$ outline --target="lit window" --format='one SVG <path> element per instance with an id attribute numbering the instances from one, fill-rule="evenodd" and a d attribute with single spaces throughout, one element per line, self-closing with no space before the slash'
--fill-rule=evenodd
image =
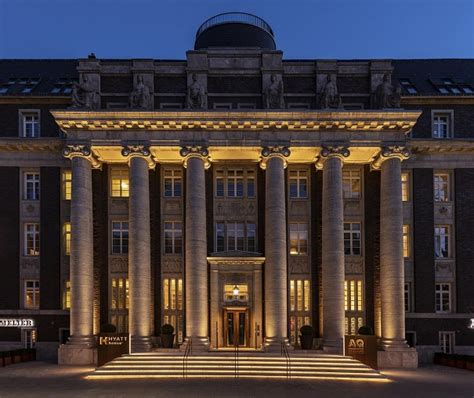
<path id="1" fill-rule="evenodd" d="M 227 251 L 244 251 L 244 223 L 229 222 L 226 224 L 227 230 Z"/>
<path id="2" fill-rule="evenodd" d="M 244 302 L 248 302 L 249 297 L 248 284 L 224 284 L 224 301 L 229 302 L 237 301 Z"/>
<path id="3" fill-rule="evenodd" d="M 432 123 L 433 127 L 433 138 L 440 138 L 442 139 L 451 137 L 451 121 L 450 114 L 444 113 L 433 113 L 433 119 Z"/>
<path id="4" fill-rule="evenodd" d="M 72 175 L 71 170 L 64 170 L 62 174 L 62 188 L 63 196 L 64 200 L 71 200 L 72 190 Z"/>
<path id="5" fill-rule="evenodd" d="M 24 234 L 25 238 L 24 247 L 24 256 L 38 256 L 40 253 L 40 227 L 39 223 L 26 223 L 24 226 Z"/>
<path id="6" fill-rule="evenodd" d="M 24 176 L 24 200 L 40 200 L 40 174 L 37 172 L 25 172 L 23 176 Z"/>
<path id="7" fill-rule="evenodd" d="M 164 197 L 181 197 L 182 193 L 182 170 L 178 169 L 168 169 L 170 170 L 165 170 L 164 175 Z"/>
<path id="8" fill-rule="evenodd" d="M 347 170 L 343 172 L 343 197 L 347 199 L 356 199 L 360 198 L 361 188 L 361 180 L 360 171 L 356 170 Z"/>
<path id="9" fill-rule="evenodd" d="M 25 291 L 24 300 L 24 307 L 27 309 L 39 309 L 40 291 L 40 285 L 38 280 L 26 280 L 24 283 Z"/>
<path id="10" fill-rule="evenodd" d="M 435 225 L 435 258 L 450 258 L 450 227 L 446 225 Z"/>
<path id="11" fill-rule="evenodd" d="M 346 280 L 344 286 L 344 298 L 346 315 L 345 324 L 345 334 L 356 334 L 358 330 L 363 324 L 364 307 L 363 300 L 363 285 L 362 280 Z"/>
<path id="12" fill-rule="evenodd" d="M 35 328 L 29 328 L 25 329 L 21 329 L 21 338 L 22 344 L 24 348 L 35 348 L 35 346 L 37 339 L 37 329 Z"/>
<path id="13" fill-rule="evenodd" d="M 409 258 L 410 256 L 410 230 L 409 225 L 405 224 L 403 226 L 403 252 L 404 258 Z"/>
<path id="14" fill-rule="evenodd" d="M 66 222 L 63 226 L 64 246 L 64 252 L 66 255 L 70 255 L 71 246 L 71 224 L 70 222 Z"/>
<path id="15" fill-rule="evenodd" d="M 305 325 L 311 325 L 310 310 L 311 297 L 310 286 L 310 280 L 290 280 L 290 338 L 292 344 L 298 344 L 299 334 L 300 328 Z"/>
<path id="16" fill-rule="evenodd" d="M 445 173 L 434 173 L 434 202 L 447 202 L 450 200 L 449 189 L 449 174 Z"/>
<path id="17" fill-rule="evenodd" d="M 407 172 L 402 172 L 401 176 L 402 190 L 402 200 L 405 202 L 409 201 L 410 196 L 410 192 L 409 173 Z"/>
<path id="18" fill-rule="evenodd" d="M 170 324 L 174 327 L 177 338 L 177 342 L 180 343 L 183 341 L 183 280 L 179 278 L 165 278 L 163 281 L 163 308 L 164 312 L 163 319 L 163 324 Z"/>
<path id="19" fill-rule="evenodd" d="M 308 187 L 307 180 L 307 172 L 304 170 L 290 170 L 289 175 L 289 184 L 290 198 L 307 198 L 308 194 L 307 193 L 307 185 Z"/>
<path id="20" fill-rule="evenodd" d="M 290 255 L 308 255 L 308 227 L 307 223 L 289 223 L 290 235 Z"/>
<path id="21" fill-rule="evenodd" d="M 182 254 L 182 222 L 164 222 L 164 236 L 165 250 L 165 254 Z"/>
<path id="22" fill-rule="evenodd" d="M 127 169 L 115 169 L 111 171 L 111 197 L 129 197 L 129 178 Z"/>
<path id="23" fill-rule="evenodd" d="M 455 338 L 455 333 L 453 332 L 440 331 L 439 334 L 439 345 L 443 353 L 448 354 L 453 354 L 454 352 Z"/>
<path id="24" fill-rule="evenodd" d="M 64 285 L 63 296 L 63 309 L 70 309 L 71 307 L 71 284 L 70 280 L 66 280 Z"/>
<path id="25" fill-rule="evenodd" d="M 39 137 L 40 131 L 39 115 L 39 111 L 21 111 L 20 116 L 21 121 L 20 136 L 26 138 L 35 138 Z"/>
<path id="26" fill-rule="evenodd" d="M 112 254 L 128 254 L 128 241 L 129 235 L 128 226 L 128 222 L 118 221 L 112 221 Z"/>
<path id="27" fill-rule="evenodd" d="M 411 283 L 409 282 L 405 282 L 404 285 L 404 302 L 405 310 L 406 312 L 410 312 L 412 311 L 411 296 Z"/>
<path id="28" fill-rule="evenodd" d="M 243 170 L 227 170 L 227 197 L 243 197 Z"/>
<path id="29" fill-rule="evenodd" d="M 111 309 L 115 310 L 118 309 L 129 309 L 129 280 L 126 278 L 112 278 L 111 283 Z"/>
<path id="30" fill-rule="evenodd" d="M 344 249 L 345 255 L 361 255 L 361 227 L 360 223 L 344 223 Z"/>
<path id="31" fill-rule="evenodd" d="M 451 312 L 451 285 L 448 283 L 437 283 L 435 286 L 435 291 L 436 297 L 435 296 L 436 313 L 447 313 Z"/>

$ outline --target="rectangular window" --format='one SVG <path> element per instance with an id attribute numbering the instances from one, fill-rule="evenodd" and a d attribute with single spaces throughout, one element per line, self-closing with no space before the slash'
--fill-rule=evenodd
<path id="1" fill-rule="evenodd" d="M 111 278 L 111 309 L 116 310 L 121 310 L 129 308 L 129 281 L 126 277 L 118 278 Z"/>
<path id="2" fill-rule="evenodd" d="M 181 197 L 182 193 L 182 170 L 174 169 L 169 169 L 164 171 L 164 189 L 163 189 L 165 197 Z"/>
<path id="3" fill-rule="evenodd" d="M 402 201 L 406 202 L 410 200 L 410 192 L 409 173 L 407 172 L 402 172 L 401 176 L 402 190 Z"/>
<path id="4" fill-rule="evenodd" d="M 40 284 L 38 280 L 26 280 L 24 283 L 24 307 L 27 309 L 39 309 L 40 291 Z"/>
<path id="5" fill-rule="evenodd" d="M 455 338 L 455 333 L 453 332 L 440 331 L 439 334 L 439 344 L 442 352 L 446 354 L 454 354 Z"/>
<path id="6" fill-rule="evenodd" d="M 38 256 L 40 253 L 40 227 L 39 223 L 26 223 L 24 226 L 24 256 Z"/>
<path id="7" fill-rule="evenodd" d="M 223 223 L 216 223 L 216 252 L 221 252 L 225 251 L 225 224 Z"/>
<path id="8" fill-rule="evenodd" d="M 435 225 L 435 258 L 451 258 L 450 251 L 450 227 L 446 225 Z"/>
<path id="9" fill-rule="evenodd" d="M 257 248 L 256 247 L 256 225 L 253 223 L 248 223 L 246 224 L 247 230 L 247 251 L 252 252 L 256 252 Z"/>
<path id="10" fill-rule="evenodd" d="M 113 169 L 111 172 L 111 197 L 129 197 L 129 177 L 127 169 Z"/>
<path id="11" fill-rule="evenodd" d="M 40 173 L 36 172 L 26 172 L 23 174 L 24 182 L 24 189 L 23 196 L 24 200 L 40 200 Z"/>
<path id="12" fill-rule="evenodd" d="M 450 175 L 446 173 L 434 173 L 434 202 L 446 202 L 450 201 L 450 178 L 449 180 Z"/>
<path id="13" fill-rule="evenodd" d="M 70 255 L 71 246 L 71 223 L 69 222 L 67 222 L 63 224 L 63 228 L 64 248 L 64 252 L 66 255 Z"/>
<path id="14" fill-rule="evenodd" d="M 24 138 L 39 138 L 40 132 L 39 111 L 21 111 L 20 116 L 21 125 L 20 132 L 20 136 Z"/>
<path id="15" fill-rule="evenodd" d="M 224 171 L 222 170 L 217 170 L 216 173 L 215 185 L 216 184 L 215 192 L 216 197 L 224 197 L 225 194 L 224 189 Z"/>
<path id="16" fill-rule="evenodd" d="M 289 175 L 289 186 L 290 198 L 307 198 L 308 196 L 307 190 L 308 182 L 307 171 L 303 170 L 290 170 Z"/>
<path id="17" fill-rule="evenodd" d="M 345 323 L 345 334 L 357 334 L 359 328 L 363 325 L 364 313 L 363 290 L 363 285 L 362 280 L 346 280 L 344 286 L 344 296 L 346 316 Z"/>
<path id="18" fill-rule="evenodd" d="M 66 280 L 64 284 L 63 293 L 63 309 L 67 310 L 71 308 L 71 284 L 70 280 Z"/>
<path id="19" fill-rule="evenodd" d="M 129 234 L 128 227 L 128 222 L 122 221 L 112 221 L 112 254 L 128 254 L 128 242 Z"/>
<path id="20" fill-rule="evenodd" d="M 435 302 L 436 306 L 436 313 L 447 313 L 451 312 L 451 285 L 448 283 L 437 283 L 435 286 L 435 290 L 436 298 Z"/>
<path id="21" fill-rule="evenodd" d="M 227 170 L 227 197 L 243 197 L 243 170 Z"/>
<path id="22" fill-rule="evenodd" d="M 403 252 L 404 258 L 409 258 L 410 256 L 410 230 L 409 225 L 405 224 L 403 226 Z"/>
<path id="23" fill-rule="evenodd" d="M 292 344 L 299 344 L 299 329 L 304 325 L 311 325 L 310 310 L 311 295 L 310 286 L 310 280 L 295 280 L 291 279 L 290 284 L 290 336 Z"/>
<path id="24" fill-rule="evenodd" d="M 63 199 L 66 200 L 71 200 L 72 190 L 72 174 L 71 170 L 64 170 L 62 174 L 62 189 Z"/>
<path id="25" fill-rule="evenodd" d="M 244 251 L 244 223 L 230 222 L 226 224 L 227 230 L 227 251 Z"/>
<path id="26" fill-rule="evenodd" d="M 183 241 L 182 236 L 182 222 L 165 222 L 164 224 L 165 254 L 182 254 L 182 245 Z"/>
<path id="27" fill-rule="evenodd" d="M 180 344 L 183 340 L 183 280 L 179 278 L 165 278 L 163 281 L 163 307 L 164 311 L 163 320 L 163 324 L 170 324 L 174 327 L 177 341 Z"/>
<path id="28" fill-rule="evenodd" d="M 343 173 L 343 197 L 347 199 L 359 199 L 361 192 L 361 178 L 360 171 L 356 170 L 344 170 Z"/>
<path id="29" fill-rule="evenodd" d="M 290 237 L 290 255 L 308 255 L 308 223 L 289 223 Z"/>
<path id="30" fill-rule="evenodd" d="M 254 198 L 255 196 L 255 174 L 254 170 L 247 170 L 247 197 L 250 198 Z"/>
<path id="31" fill-rule="evenodd" d="M 451 117 L 449 113 L 434 113 L 432 122 L 433 130 L 433 138 L 437 138 L 441 139 L 450 138 L 451 136 Z"/>
<path id="32" fill-rule="evenodd" d="M 361 224 L 357 222 L 355 223 L 344 223 L 344 247 L 345 255 L 361 255 Z"/>
<path id="33" fill-rule="evenodd" d="M 408 312 L 412 312 L 411 295 L 411 283 L 409 282 L 405 282 L 404 285 L 404 301 L 405 311 Z"/>

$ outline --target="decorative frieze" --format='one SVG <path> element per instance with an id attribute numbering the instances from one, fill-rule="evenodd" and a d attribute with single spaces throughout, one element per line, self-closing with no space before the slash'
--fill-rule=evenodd
<path id="1" fill-rule="evenodd" d="M 81 157 L 87 159 L 91 164 L 92 168 L 101 168 L 101 163 L 93 153 L 89 145 L 81 144 L 68 144 L 63 149 L 63 156 L 67 158 L 71 159 L 75 157 Z"/>

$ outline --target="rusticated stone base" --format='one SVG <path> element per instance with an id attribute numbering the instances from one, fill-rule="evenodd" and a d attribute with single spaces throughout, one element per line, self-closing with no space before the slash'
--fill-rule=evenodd
<path id="1" fill-rule="evenodd" d="M 64 344 L 59 347 L 58 352 L 58 365 L 97 365 L 97 348 L 93 348 L 76 345 Z"/>
<path id="2" fill-rule="evenodd" d="M 392 350 L 378 351 L 377 353 L 378 369 L 384 369 L 395 368 L 414 369 L 418 368 L 418 354 L 415 348 L 407 348 L 406 349 L 396 350 Z"/>

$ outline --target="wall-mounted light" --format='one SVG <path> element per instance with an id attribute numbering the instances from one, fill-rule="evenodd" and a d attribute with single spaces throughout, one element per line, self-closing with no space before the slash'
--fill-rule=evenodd
<path id="1" fill-rule="evenodd" d="M 233 289 L 233 293 L 234 297 L 238 298 L 239 296 L 240 290 L 238 285 L 234 285 Z"/>

